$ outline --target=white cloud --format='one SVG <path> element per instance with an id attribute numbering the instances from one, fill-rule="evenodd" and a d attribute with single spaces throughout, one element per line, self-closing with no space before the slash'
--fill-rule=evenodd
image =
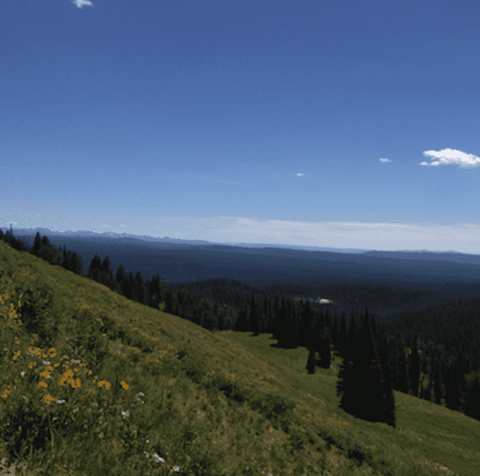
<path id="1" fill-rule="evenodd" d="M 72 0 L 72 3 L 81 9 L 82 8 L 85 6 L 94 6 L 92 2 L 89 0 Z"/>
<path id="2" fill-rule="evenodd" d="M 425 166 L 454 165 L 458 165 L 462 168 L 476 167 L 480 166 L 480 157 L 457 150 L 451 149 L 444 149 L 439 151 L 429 150 L 422 153 L 427 157 L 429 157 L 432 162 L 421 162 L 420 165 Z"/>
<path id="3" fill-rule="evenodd" d="M 379 161 L 385 163 L 390 163 L 393 161 L 387 158 L 380 158 Z"/>
<path id="4" fill-rule="evenodd" d="M 304 173 L 297 173 L 296 176 L 299 177 L 304 176 Z"/>

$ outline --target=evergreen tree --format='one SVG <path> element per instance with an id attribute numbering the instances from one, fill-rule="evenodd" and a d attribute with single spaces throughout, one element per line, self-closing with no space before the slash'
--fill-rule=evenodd
<path id="1" fill-rule="evenodd" d="M 141 271 L 137 271 L 134 282 L 136 298 L 136 301 L 142 304 L 146 303 L 146 291 L 143 278 L 140 272 Z"/>
<path id="2" fill-rule="evenodd" d="M 287 326 L 286 331 L 284 336 L 285 348 L 297 348 L 298 344 L 298 325 L 295 307 L 290 297 L 286 302 L 287 306 Z"/>
<path id="3" fill-rule="evenodd" d="M 310 348 L 306 367 L 308 371 L 309 375 L 315 373 L 316 357 L 316 353 L 313 344 Z"/>
<path id="4" fill-rule="evenodd" d="M 409 378 L 410 386 L 413 395 L 418 397 L 419 392 L 420 370 L 420 364 L 417 343 L 417 338 L 415 337 L 413 341 L 410 358 L 409 365 Z"/>
<path id="5" fill-rule="evenodd" d="M 117 269 L 115 275 L 115 280 L 119 285 L 122 290 L 122 294 L 123 292 L 123 287 L 124 283 L 128 280 L 127 275 L 125 268 L 122 264 L 120 264 Z"/>
<path id="6" fill-rule="evenodd" d="M 382 407 L 383 413 L 381 420 L 394 428 L 396 423 L 395 412 L 395 404 L 393 390 L 393 382 L 391 366 L 389 355 L 390 355 L 389 348 L 389 339 L 384 332 L 379 337 L 379 353 L 378 351 L 380 365 L 382 370 L 382 377 L 383 403 Z"/>
<path id="7" fill-rule="evenodd" d="M 171 314 L 173 314 L 174 304 L 173 293 L 171 288 L 168 288 L 166 293 L 165 300 L 165 312 Z"/>
<path id="8" fill-rule="evenodd" d="M 72 271 L 76 274 L 80 275 L 84 275 L 83 262 L 81 256 L 74 252 L 72 252 L 71 267 L 71 271 Z"/>
<path id="9" fill-rule="evenodd" d="M 308 299 L 302 306 L 303 307 L 299 325 L 299 345 L 304 347 L 309 348 L 313 345 L 312 332 L 312 326 L 311 322 L 312 314 L 310 306 Z"/>
<path id="10" fill-rule="evenodd" d="M 248 331 L 248 312 L 246 306 L 243 306 L 241 310 L 240 311 L 238 318 L 236 322 L 235 330 L 240 332 L 244 332 Z"/>
<path id="11" fill-rule="evenodd" d="M 458 368 L 456 364 L 456 359 L 452 359 L 446 373 L 447 377 L 445 383 L 446 390 L 445 391 L 445 401 L 448 408 L 454 410 L 460 410 L 461 404 L 462 388 L 461 390 L 460 376 L 458 372 Z"/>
<path id="12" fill-rule="evenodd" d="M 319 348 L 320 359 L 319 366 L 326 369 L 329 369 L 331 364 L 331 340 L 328 331 L 325 331 L 325 335 L 320 338 L 320 350 Z"/>
<path id="13" fill-rule="evenodd" d="M 42 242 L 40 233 L 38 232 L 37 232 L 34 239 L 34 244 L 32 250 L 32 254 L 36 256 L 38 256 L 38 254 L 42 246 Z"/>
<path id="14" fill-rule="evenodd" d="M 286 301 L 283 297 L 281 305 L 278 309 L 277 313 L 275 317 L 275 331 L 274 338 L 278 339 L 278 347 L 288 347 L 289 337 L 288 339 L 289 325 L 288 313 Z"/>
<path id="15" fill-rule="evenodd" d="M 409 386 L 408 377 L 406 358 L 404 351 L 402 346 L 400 358 L 399 377 L 400 375 L 400 391 L 404 393 L 408 393 Z"/>
<path id="16" fill-rule="evenodd" d="M 340 325 L 338 336 L 338 340 L 337 343 L 336 348 L 339 354 L 343 357 L 347 343 L 347 322 L 345 313 L 343 312 L 341 316 Z"/>
<path id="17" fill-rule="evenodd" d="M 357 417 L 370 421 L 383 421 L 391 425 L 395 425 L 393 393 L 391 389 L 391 382 L 385 379 L 378 359 L 377 346 L 374 340 L 375 334 L 372 330 L 371 320 L 366 309 L 358 336 L 358 342 L 354 352 L 352 361 L 349 365 L 344 367 L 337 390 L 341 399 L 340 407 Z"/>
<path id="18" fill-rule="evenodd" d="M 250 306 L 250 330 L 253 332 L 254 336 L 258 336 L 260 332 L 259 316 L 258 315 L 257 309 L 253 292 L 252 291 Z"/>
<path id="19" fill-rule="evenodd" d="M 443 395 L 442 378 L 441 361 L 437 360 L 434 371 L 434 395 L 435 403 L 441 406 Z"/>
<path id="20" fill-rule="evenodd" d="M 150 306 L 158 309 L 160 303 L 162 299 L 162 289 L 165 283 L 161 278 L 158 272 L 150 281 L 148 284 L 149 304 Z"/>
<path id="21" fill-rule="evenodd" d="M 469 382 L 467 395 L 465 403 L 465 414 L 480 421 L 480 371 L 476 371 L 473 375 L 470 375 L 470 382 Z"/>
<path id="22" fill-rule="evenodd" d="M 92 279 L 98 282 L 100 282 L 101 276 L 101 271 L 102 263 L 100 258 L 96 253 L 94 257 L 95 258 L 93 258 L 89 267 L 88 274 L 87 273 L 88 278 Z"/>
<path id="23" fill-rule="evenodd" d="M 342 397 L 346 390 L 346 386 L 348 382 L 349 376 L 351 373 L 351 368 L 353 364 L 353 360 L 357 344 L 357 335 L 356 322 L 355 318 L 351 316 L 348 327 L 347 338 L 347 343 L 344 350 L 343 360 L 340 366 L 337 382 L 337 396 Z"/>
<path id="24" fill-rule="evenodd" d="M 114 279 L 113 275 L 113 271 L 111 263 L 108 254 L 104 259 L 101 266 L 102 276 L 102 284 L 106 285 L 108 287 L 112 288 Z"/>

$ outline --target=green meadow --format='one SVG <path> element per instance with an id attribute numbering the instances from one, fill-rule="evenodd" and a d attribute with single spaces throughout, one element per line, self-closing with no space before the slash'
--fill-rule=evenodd
<path id="1" fill-rule="evenodd" d="M 0 389 L 0 475 L 193 475 L 446 475 L 477 476 L 480 472 L 480 422 L 446 408 L 409 395 L 395 392 L 397 427 L 359 420 L 339 409 L 335 388 L 341 358 L 335 357 L 329 370 L 318 368 L 312 376 L 306 371 L 307 348 L 282 349 L 272 346 L 275 342 L 268 333 L 253 338 L 249 333 L 226 331 L 213 333 L 183 319 L 127 300 L 104 286 L 47 263 L 27 253 L 13 250 L 0 240 L 0 338 L 1 360 Z"/>

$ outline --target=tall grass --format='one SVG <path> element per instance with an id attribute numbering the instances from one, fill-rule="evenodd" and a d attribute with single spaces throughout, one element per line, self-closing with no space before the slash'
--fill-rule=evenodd
<path id="1" fill-rule="evenodd" d="M 311 377 L 306 370 L 307 349 L 272 349 L 268 336 L 250 337 L 245 333 L 223 332 L 213 334 L 189 322 L 131 302 L 98 284 L 42 262 L 30 255 L 13 251 L 0 242 L 0 340 L 1 362 L 0 389 L 0 475 L 14 473 L 18 475 L 156 475 L 177 474 L 200 475 L 355 475 L 378 474 L 406 475 L 455 474 L 451 469 L 457 464 L 465 475 L 476 474 L 475 450 L 464 445 L 463 467 L 442 447 L 443 441 L 427 436 L 408 420 L 406 408 L 425 416 L 409 399 L 402 402 L 397 430 L 382 424 L 362 422 L 340 411 L 335 394 L 337 360 L 330 370 L 320 369 Z M 463 416 L 455 431 L 469 429 L 471 438 L 480 437 L 480 426 Z M 438 407 L 445 415 L 454 413 Z"/>

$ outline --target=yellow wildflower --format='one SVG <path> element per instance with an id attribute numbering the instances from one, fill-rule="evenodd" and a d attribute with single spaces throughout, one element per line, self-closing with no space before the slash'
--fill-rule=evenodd
<path id="1" fill-rule="evenodd" d="M 126 390 L 128 390 L 129 387 L 127 383 L 123 381 L 120 382 L 120 383 L 122 387 Z"/>
<path id="2" fill-rule="evenodd" d="M 48 385 L 44 382 L 39 382 L 38 386 L 41 387 L 39 386 L 46 388 L 47 386 Z"/>
<path id="3" fill-rule="evenodd" d="M 55 398 L 54 398 L 49 395 L 45 395 L 44 398 L 44 402 L 48 404 L 52 403 L 51 402 L 55 400 Z"/>

